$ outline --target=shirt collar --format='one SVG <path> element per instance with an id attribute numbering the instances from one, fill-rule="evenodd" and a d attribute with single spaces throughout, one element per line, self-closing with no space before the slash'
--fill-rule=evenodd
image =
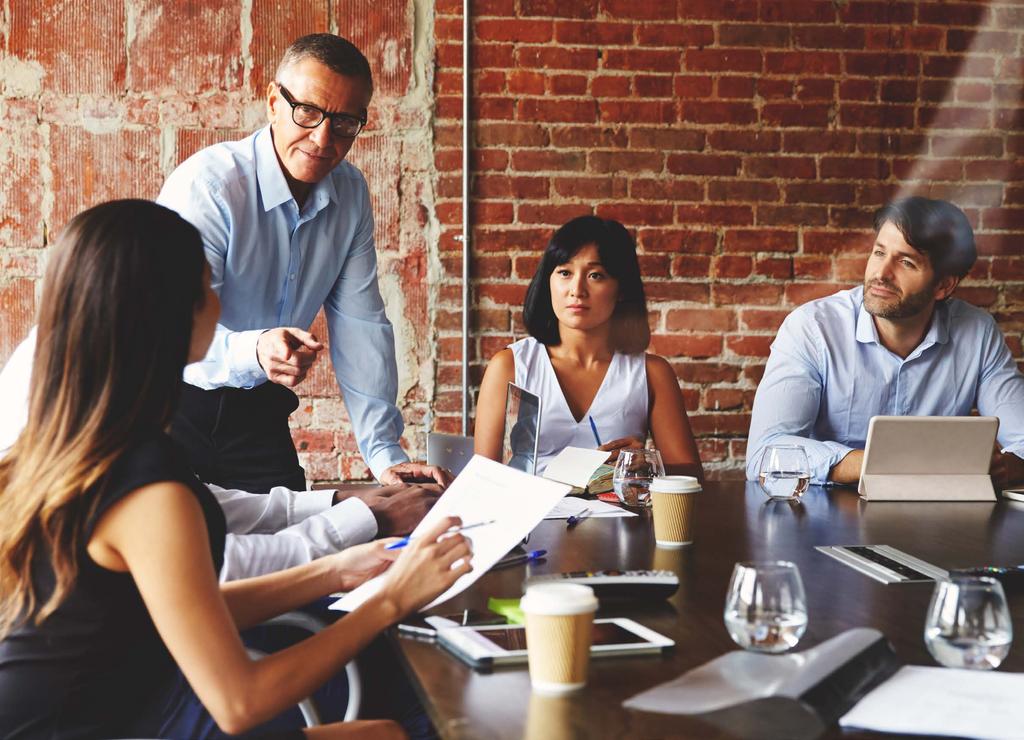
<path id="1" fill-rule="evenodd" d="M 944 301 L 935 305 L 932 319 L 929 328 L 921 342 L 911 355 L 911 357 L 935 344 L 947 344 L 949 339 L 948 307 Z M 863 299 L 863 286 L 856 288 L 859 302 L 856 332 L 856 341 L 863 343 L 872 343 L 879 344 L 877 329 L 870 313 L 865 309 Z"/>
<path id="2" fill-rule="evenodd" d="M 256 173 L 264 210 L 268 212 L 293 198 L 275 151 L 269 124 L 256 134 L 255 145 Z"/>

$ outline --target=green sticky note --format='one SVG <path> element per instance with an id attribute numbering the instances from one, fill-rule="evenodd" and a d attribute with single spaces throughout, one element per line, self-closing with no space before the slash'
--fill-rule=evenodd
<path id="1" fill-rule="evenodd" d="M 509 624 L 525 624 L 525 617 L 520 607 L 520 598 L 507 598 L 501 599 L 491 597 L 488 601 L 488 608 L 489 610 L 506 618 Z"/>

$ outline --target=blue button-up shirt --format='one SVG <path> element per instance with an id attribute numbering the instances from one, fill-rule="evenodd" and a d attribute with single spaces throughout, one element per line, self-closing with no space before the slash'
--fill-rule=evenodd
<path id="1" fill-rule="evenodd" d="M 800 444 L 807 450 L 814 483 L 826 482 L 830 469 L 854 449 L 864 449 L 870 418 L 877 415 L 920 416 L 964 416 L 976 408 L 983 415 L 999 417 L 998 439 L 1004 451 L 1024 457 L 1024 381 L 993 318 L 986 312 L 955 298 L 936 305 L 930 328 L 919 345 L 905 360 L 881 345 L 872 316 L 864 309 L 862 286 L 802 305 L 789 315 L 780 328 L 755 398 L 747 451 L 747 479 L 756 480 L 763 449 L 770 444 Z"/>
<path id="2" fill-rule="evenodd" d="M 211 269 L 212 287 L 220 296 L 223 311 L 207 358 L 186 368 L 185 381 L 205 390 L 224 386 L 250 388 L 268 380 L 256 357 L 256 340 L 265 329 L 292 326 L 308 328 L 323 305 L 329 333 L 331 358 L 361 453 L 376 476 L 391 465 L 408 459 L 398 444 L 404 426 L 397 406 L 397 371 L 393 329 L 386 316 L 378 284 L 373 219 L 368 189 L 362 173 L 345 161 L 312 188 L 300 211 L 277 160 L 269 126 L 242 140 L 210 146 L 189 158 L 169 176 L 157 201 L 179 213 L 199 229 Z"/>

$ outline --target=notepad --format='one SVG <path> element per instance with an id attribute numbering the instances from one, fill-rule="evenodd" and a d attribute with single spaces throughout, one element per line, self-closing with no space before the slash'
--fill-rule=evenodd
<path id="1" fill-rule="evenodd" d="M 604 465 L 609 453 L 601 450 L 572 447 L 566 447 L 548 463 L 543 475 L 544 478 L 568 484 L 581 491 L 586 489 L 594 476 Z"/>

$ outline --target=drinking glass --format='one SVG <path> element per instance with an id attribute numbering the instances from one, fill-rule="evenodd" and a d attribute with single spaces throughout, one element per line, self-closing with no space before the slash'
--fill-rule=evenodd
<path id="1" fill-rule="evenodd" d="M 786 561 L 770 562 L 741 562 L 734 566 L 724 611 L 724 622 L 733 641 L 742 648 L 759 652 L 776 653 L 783 652 L 795 646 L 806 630 L 808 619 L 805 593 L 799 571 L 794 563 Z"/>
<path id="2" fill-rule="evenodd" d="M 636 506 L 650 506 L 650 484 L 654 477 L 666 475 L 659 450 L 631 448 L 620 450 L 615 466 L 612 479 L 613 489 L 619 500 L 626 504 Z"/>
<path id="3" fill-rule="evenodd" d="M 759 474 L 759 483 L 766 494 L 771 498 L 792 500 L 800 498 L 808 487 L 810 479 L 810 467 L 806 453 L 801 445 L 771 445 L 766 447 L 761 459 Z"/>
<path id="4" fill-rule="evenodd" d="M 955 577 L 950 581 L 941 581 L 936 584 L 931 600 L 925 625 L 924 638 L 928 650 L 937 662 L 947 667 L 988 670 L 998 667 L 1008 654 L 1012 641 L 1012 625 L 1003 587 L 997 580 L 987 577 Z"/>

